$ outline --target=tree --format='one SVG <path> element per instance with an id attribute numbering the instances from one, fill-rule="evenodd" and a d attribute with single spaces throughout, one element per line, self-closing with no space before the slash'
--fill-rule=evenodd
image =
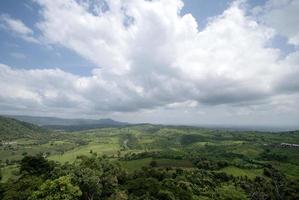
<path id="1" fill-rule="evenodd" d="M 158 194 L 159 199 L 168 200 L 175 200 L 176 199 L 173 193 L 169 191 L 161 190 L 160 190 Z"/>
<path id="2" fill-rule="evenodd" d="M 128 194 L 127 196 L 126 192 L 122 191 L 117 191 L 111 195 L 108 199 L 109 200 L 128 200 Z"/>
<path id="3" fill-rule="evenodd" d="M 96 199 L 104 199 L 111 196 L 115 192 L 118 187 L 119 179 L 123 176 L 123 172 L 118 165 L 111 162 L 107 159 L 103 157 L 99 157 L 93 154 L 91 157 L 82 156 L 77 159 L 74 165 L 74 169 L 72 175 L 73 180 L 79 185 L 85 199 L 91 200 Z"/>
<path id="4" fill-rule="evenodd" d="M 47 161 L 44 157 L 40 156 L 25 156 L 21 161 L 20 172 L 22 173 L 26 172 L 25 173 L 32 175 L 36 175 L 38 176 L 46 174 L 50 172 L 54 169 L 55 164 L 53 162 Z"/>
<path id="5" fill-rule="evenodd" d="M 2 200 L 27 200 L 35 190 L 37 190 L 43 182 L 43 181 L 40 177 L 34 176 L 30 176 L 26 175 L 21 177 L 17 180 L 10 179 L 9 181 L 2 185 L 5 191 L 3 192 L 3 196 Z"/>
<path id="6" fill-rule="evenodd" d="M 73 179 L 76 181 L 83 193 L 84 199 L 93 200 L 95 196 L 100 196 L 102 192 L 103 188 L 102 184 L 101 183 L 100 177 L 102 174 L 96 171 L 89 168 L 83 168 L 79 167 L 75 169 L 75 170 Z"/>
<path id="7" fill-rule="evenodd" d="M 239 188 L 235 187 L 231 185 L 223 185 L 222 187 L 218 188 L 217 193 L 216 191 L 219 200 L 226 200 L 230 199 L 239 200 L 246 200 L 247 198 L 247 197 L 244 191 L 243 191 Z"/>
<path id="8" fill-rule="evenodd" d="M 37 191 L 33 192 L 33 193 L 29 199 L 30 200 L 76 200 L 81 198 L 82 193 L 79 188 L 79 187 L 72 184 L 71 182 L 71 178 L 68 176 L 63 176 L 59 178 L 54 180 L 48 180 L 44 183 L 41 186 Z"/>
<path id="9" fill-rule="evenodd" d="M 150 166 L 153 167 L 157 167 L 157 161 L 153 160 L 150 162 Z"/>
<path id="10" fill-rule="evenodd" d="M 0 170 L 0 199 L 4 199 L 3 198 L 4 189 L 3 186 L 1 182 L 2 178 L 1 167 Z M 1 163 L 0 162 L 0 164 L 1 164 Z"/>
<path id="11" fill-rule="evenodd" d="M 3 185 L 0 181 L 0 199 L 3 199 L 4 193 L 5 189 L 4 191 Z"/>

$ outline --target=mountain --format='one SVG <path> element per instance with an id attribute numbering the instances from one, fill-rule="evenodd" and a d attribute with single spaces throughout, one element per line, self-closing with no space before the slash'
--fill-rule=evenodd
<path id="1" fill-rule="evenodd" d="M 4 140 L 8 139 L 21 138 L 29 138 L 41 136 L 41 134 L 46 133 L 48 133 L 48 131 L 43 128 L 33 124 L 21 121 L 11 118 L 0 116 L 0 138 Z"/>
<path id="2" fill-rule="evenodd" d="M 17 115 L 13 116 L 9 116 L 9 117 L 22 121 L 30 123 L 50 129 L 68 130 L 71 131 L 82 130 L 98 128 L 109 127 L 116 127 L 129 125 L 128 123 L 116 121 L 111 119 L 101 119 L 97 120 L 93 119 L 69 119 L 53 117 L 49 117 L 29 116 L 20 116 Z"/>

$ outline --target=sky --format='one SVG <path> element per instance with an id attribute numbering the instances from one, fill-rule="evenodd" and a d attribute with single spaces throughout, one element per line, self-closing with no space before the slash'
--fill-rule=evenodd
<path id="1" fill-rule="evenodd" d="M 299 0 L 129 0 L 1 0 L 0 5 L 0 114 L 47 116 L 70 118 L 112 118 L 120 121 L 194 125 L 211 124 L 219 125 L 299 126 L 299 15 Z"/>

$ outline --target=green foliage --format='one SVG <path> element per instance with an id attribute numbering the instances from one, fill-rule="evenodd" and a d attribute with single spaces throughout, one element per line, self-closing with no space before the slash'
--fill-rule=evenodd
<path id="1" fill-rule="evenodd" d="M 33 191 L 37 190 L 39 186 L 43 183 L 43 180 L 39 177 L 33 176 L 29 176 L 25 175 L 27 176 L 23 176 L 16 180 L 10 180 L 2 186 L 4 187 L 3 200 L 26 200 L 30 197 L 33 192 Z"/>
<path id="2" fill-rule="evenodd" d="M 80 198 L 82 194 L 78 186 L 73 185 L 71 182 L 71 178 L 67 176 L 63 176 L 59 178 L 54 180 L 48 180 L 40 186 L 39 190 L 38 190 L 34 192 L 33 193 L 29 199 L 30 200 L 75 200 Z"/>
<path id="3" fill-rule="evenodd" d="M 245 193 L 241 188 L 233 186 L 234 185 L 223 185 L 225 186 L 221 186 L 217 191 L 216 195 L 217 195 L 219 200 L 245 200 L 247 199 L 247 195 Z"/>
<path id="4" fill-rule="evenodd" d="M 93 154 L 88 157 L 84 156 L 78 157 L 74 163 L 67 163 L 63 165 L 56 164 L 53 168 L 48 168 L 44 162 L 49 162 L 39 157 L 32 157 L 24 159 L 23 165 L 27 166 L 19 178 L 15 180 L 11 179 L 4 184 L 3 197 L 4 200 L 21 200 L 26 199 L 33 200 L 44 199 L 48 200 L 69 199 L 104 200 L 110 200 L 114 199 L 125 200 L 151 199 L 152 200 L 181 200 L 204 199 L 219 199 L 223 200 L 230 199 L 263 199 L 296 199 L 298 196 L 299 181 L 290 181 L 278 170 L 272 167 L 264 167 L 264 176 L 257 176 L 253 179 L 250 179 L 246 176 L 233 176 L 229 175 L 224 172 L 219 172 L 203 169 L 165 168 L 153 167 L 144 167 L 131 173 L 126 173 L 116 161 L 110 161 L 107 157 L 103 157 Z M 33 176 L 37 170 L 37 165 L 44 169 L 49 169 L 49 171 L 41 170 L 39 176 Z M 157 162 L 152 162 L 152 166 Z"/>
<path id="5" fill-rule="evenodd" d="M 200 169 L 214 170 L 218 170 L 228 166 L 229 165 L 228 162 L 224 161 L 217 161 L 209 160 L 205 158 L 200 158 L 200 157 L 194 160 L 193 161 L 196 167 L 198 167 Z"/>
<path id="6" fill-rule="evenodd" d="M 22 173 L 26 173 L 32 175 L 42 175 L 46 174 L 50 172 L 54 169 L 55 163 L 51 162 L 50 162 L 43 157 L 41 156 L 25 156 L 21 161 L 20 172 Z"/>
<path id="7" fill-rule="evenodd" d="M 0 116 L 0 138 L 6 140 L 10 139 L 19 138 L 26 137 L 24 138 L 40 137 L 41 135 L 41 133 L 47 133 L 47 131 L 35 125 L 28 123 L 9 118 Z"/>
<path id="8" fill-rule="evenodd" d="M 299 132 L 283 133 L 235 132 L 194 128 L 190 127 L 180 127 L 143 125 L 121 128 L 106 128 L 76 132 L 64 132 L 45 134 L 41 141 L 40 134 L 25 138 L 21 135 L 13 139 L 11 138 L 0 145 L 0 154 L 3 176 L 0 194 L 1 199 L 53 199 L 66 198 L 89 200 L 105 200 L 109 199 L 130 200 L 146 199 L 155 200 L 168 200 L 247 199 L 287 199 L 298 199 L 299 190 L 298 175 L 299 168 L 298 149 L 292 148 L 282 148 L 279 144 L 284 142 L 299 143 Z M 59 161 L 59 164 L 49 160 Z"/>
<path id="9" fill-rule="evenodd" d="M 266 160 L 272 161 L 273 160 L 277 161 L 284 162 L 288 160 L 288 157 L 286 155 L 282 155 L 274 153 L 273 153 L 268 149 L 267 149 L 262 153 L 260 155 L 261 159 Z"/>
<path id="10" fill-rule="evenodd" d="M 79 186 L 81 190 L 84 197 L 90 199 L 101 199 L 110 197 L 112 195 L 116 195 L 118 187 L 118 184 L 121 180 L 124 175 L 124 171 L 117 165 L 102 157 L 97 157 L 95 154 L 90 157 L 84 156 L 79 157 L 72 166 L 67 164 L 61 167 L 54 170 L 54 174 L 60 176 L 64 174 L 69 174 L 75 184 Z"/>
<path id="11" fill-rule="evenodd" d="M 4 184 L 0 183 L 0 199 L 3 199 L 4 195 L 4 190 L 3 185 Z"/>
<path id="12" fill-rule="evenodd" d="M 181 144 L 184 145 L 189 145 L 193 143 L 200 142 L 198 141 L 202 142 L 207 141 L 207 138 L 200 135 L 192 134 L 194 135 L 183 135 L 181 138 Z"/>
<path id="13" fill-rule="evenodd" d="M 128 196 L 126 192 L 124 191 L 116 191 L 107 199 L 110 200 L 128 200 Z"/>
<path id="14" fill-rule="evenodd" d="M 158 194 L 158 198 L 160 199 L 167 200 L 174 200 L 176 199 L 175 195 L 171 192 L 166 190 L 160 190 Z"/>
<path id="15" fill-rule="evenodd" d="M 156 160 L 152 160 L 150 163 L 150 166 L 153 167 L 157 167 L 158 165 Z"/>
<path id="16" fill-rule="evenodd" d="M 121 140 L 121 144 L 125 150 L 126 149 L 128 148 L 130 149 L 134 148 L 138 148 L 138 138 L 133 134 L 127 134 L 123 135 Z"/>

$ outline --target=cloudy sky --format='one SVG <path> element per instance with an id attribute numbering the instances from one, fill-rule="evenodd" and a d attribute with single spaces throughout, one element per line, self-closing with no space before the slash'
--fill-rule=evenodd
<path id="1" fill-rule="evenodd" d="M 223 124 L 246 125 L 299 126 L 299 0 L 124 0 L 0 0 L 0 114 L 16 114 L 78 118 L 100 118 L 107 117 L 130 122 L 145 122 L 175 124 Z"/>

